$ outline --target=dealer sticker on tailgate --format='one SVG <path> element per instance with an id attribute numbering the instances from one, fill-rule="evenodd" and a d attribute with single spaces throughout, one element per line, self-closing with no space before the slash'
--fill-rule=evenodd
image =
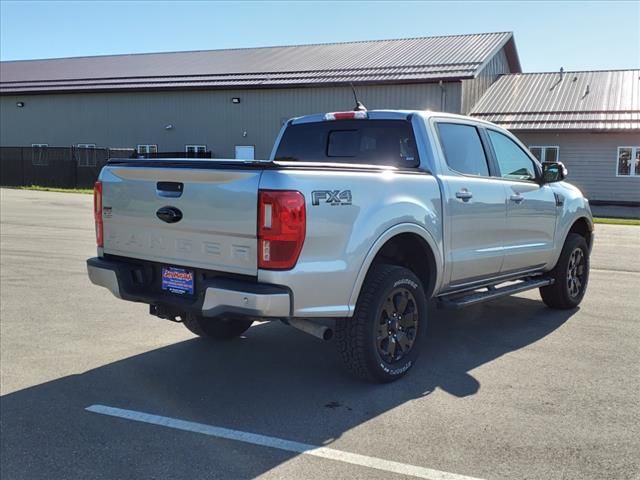
<path id="1" fill-rule="evenodd" d="M 172 267 L 162 267 L 162 289 L 177 294 L 193 294 L 194 290 L 194 275 L 193 271 Z"/>

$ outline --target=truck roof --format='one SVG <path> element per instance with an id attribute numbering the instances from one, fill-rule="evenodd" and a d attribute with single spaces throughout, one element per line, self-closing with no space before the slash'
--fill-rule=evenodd
<path id="1" fill-rule="evenodd" d="M 489 122 L 472 117 L 446 112 L 426 110 L 414 110 L 376 109 L 367 111 L 367 117 L 371 119 L 377 119 L 398 120 L 405 119 L 410 115 L 418 115 L 426 119 L 433 117 L 444 118 L 448 118 L 469 121 L 479 124 L 489 125 L 496 128 L 498 126 Z M 325 120 L 326 113 L 317 113 L 293 118 L 290 120 L 291 124 L 298 124 L 320 122 Z"/>

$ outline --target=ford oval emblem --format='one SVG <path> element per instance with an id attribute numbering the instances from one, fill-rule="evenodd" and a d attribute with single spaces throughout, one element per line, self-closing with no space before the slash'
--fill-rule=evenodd
<path id="1" fill-rule="evenodd" d="M 183 216 L 182 212 L 178 208 L 167 206 L 159 209 L 156 213 L 157 217 L 161 220 L 167 223 L 175 223 L 181 220 Z"/>

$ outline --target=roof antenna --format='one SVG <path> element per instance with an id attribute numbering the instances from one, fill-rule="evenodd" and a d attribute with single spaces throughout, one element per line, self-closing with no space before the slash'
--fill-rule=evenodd
<path id="1" fill-rule="evenodd" d="M 354 108 L 354 111 L 367 111 L 367 109 L 358 99 L 356 91 L 354 86 L 352 82 L 350 84 L 353 94 L 356 104 Z"/>

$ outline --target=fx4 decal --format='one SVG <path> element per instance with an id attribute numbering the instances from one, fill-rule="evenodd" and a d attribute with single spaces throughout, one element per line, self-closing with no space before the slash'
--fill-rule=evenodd
<path id="1" fill-rule="evenodd" d="M 312 191 L 312 206 L 318 206 L 321 202 L 329 204 L 333 206 L 348 205 L 352 205 L 352 195 L 350 190 L 319 190 L 315 191 Z"/>

